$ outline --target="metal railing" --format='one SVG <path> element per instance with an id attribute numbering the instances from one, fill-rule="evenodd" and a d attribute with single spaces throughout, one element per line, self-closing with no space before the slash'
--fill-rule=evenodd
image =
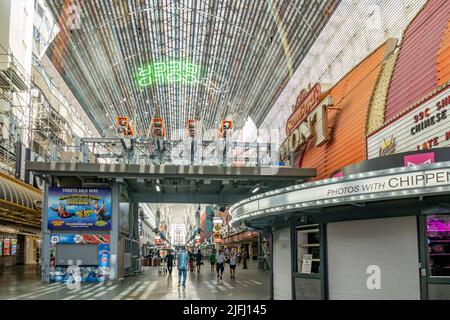
<path id="1" fill-rule="evenodd" d="M 267 143 L 250 143 L 236 142 L 218 143 L 214 141 L 196 141 L 187 144 L 182 141 L 167 141 L 152 139 L 118 138 L 82 138 L 79 145 L 52 145 L 52 161 L 61 162 L 74 162 L 87 163 L 91 162 L 160 165 L 170 165 L 233 166 L 241 167 L 252 166 L 285 166 L 278 162 L 273 144 Z M 69 153 L 73 153 L 72 158 Z"/>

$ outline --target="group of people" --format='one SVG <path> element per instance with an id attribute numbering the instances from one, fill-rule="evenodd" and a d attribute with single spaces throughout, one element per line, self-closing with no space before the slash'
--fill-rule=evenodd
<path id="1" fill-rule="evenodd" d="M 224 252 L 221 248 L 218 252 L 214 248 L 209 257 L 212 272 L 216 271 L 218 281 L 222 280 L 226 262 L 229 266 L 230 270 L 230 278 L 235 280 L 236 272 L 236 266 L 243 262 L 243 269 L 247 269 L 247 264 L 248 254 L 244 249 L 241 255 L 235 251 L 229 252 Z M 194 271 L 194 263 L 198 274 L 200 272 L 203 261 L 203 256 L 200 249 L 195 253 L 191 251 L 187 252 L 184 248 L 177 254 L 176 259 L 178 271 L 178 287 L 182 286 L 186 288 L 186 278 L 188 269 L 192 272 Z M 175 259 L 173 252 L 168 252 L 165 258 L 166 260 L 168 275 L 171 276 Z"/>
<path id="2" fill-rule="evenodd" d="M 218 252 L 214 249 L 209 258 L 211 266 L 211 271 L 214 272 L 214 266 L 216 267 L 217 277 L 218 279 L 222 280 L 223 274 L 225 267 L 224 268 L 225 263 L 228 263 L 230 268 L 230 275 L 231 279 L 235 279 L 236 270 L 236 266 L 241 263 L 241 257 L 244 262 L 244 269 L 247 269 L 247 262 L 248 256 L 244 250 L 242 256 L 238 253 L 234 251 L 230 253 L 219 250 Z"/>
<path id="3" fill-rule="evenodd" d="M 195 253 L 192 251 L 189 252 L 189 269 L 192 273 L 194 270 L 194 264 L 197 271 L 197 273 L 199 273 L 201 269 L 201 265 L 203 264 L 203 256 L 200 249 L 198 249 L 197 253 Z"/>

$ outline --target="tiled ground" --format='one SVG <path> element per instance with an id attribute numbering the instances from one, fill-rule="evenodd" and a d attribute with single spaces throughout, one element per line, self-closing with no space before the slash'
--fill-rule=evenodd
<path id="1" fill-rule="evenodd" d="M 166 299 L 207 300 L 228 299 L 232 300 L 269 299 L 269 273 L 256 270 L 256 264 L 250 264 L 249 269 L 245 270 L 238 267 L 236 274 L 236 279 L 230 279 L 227 267 L 222 281 L 217 281 L 216 274 L 210 271 L 209 266 L 205 265 L 200 273 L 188 272 L 186 289 L 177 287 L 177 269 L 171 276 L 159 274 L 157 268 L 147 267 L 143 274 L 129 277 L 116 281 L 109 281 L 103 284 L 95 284 L 83 283 L 80 290 L 68 288 L 66 284 L 43 284 L 40 280 L 40 269 L 32 266 L 7 268 L 0 273 L 0 299 L 47 299 L 54 300 L 58 299 L 65 300 L 75 299 L 98 300 L 111 300 Z"/>

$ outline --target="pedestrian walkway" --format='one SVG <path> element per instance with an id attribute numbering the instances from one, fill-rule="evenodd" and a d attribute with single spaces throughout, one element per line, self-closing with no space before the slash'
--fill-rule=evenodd
<path id="1" fill-rule="evenodd" d="M 269 273 L 258 271 L 255 264 L 251 264 L 248 270 L 243 270 L 239 266 L 236 273 L 236 279 L 230 279 L 228 266 L 225 272 L 222 281 L 218 281 L 215 272 L 211 272 L 209 265 L 205 265 L 200 273 L 188 272 L 186 288 L 178 288 L 178 274 L 175 268 L 171 276 L 159 274 L 156 267 L 147 267 L 142 274 L 115 281 L 108 281 L 104 283 L 82 283 L 80 289 L 71 289 L 65 284 L 56 283 L 44 284 L 40 282 L 40 269 L 31 267 L 16 267 L 0 274 L 0 299 L 14 300 L 19 299 L 80 300 L 151 300 L 162 299 L 179 300 L 247 300 L 251 299 L 262 300 L 269 298 Z"/>

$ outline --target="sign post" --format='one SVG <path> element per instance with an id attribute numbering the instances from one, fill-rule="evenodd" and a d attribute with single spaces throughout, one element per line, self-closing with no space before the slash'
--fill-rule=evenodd
<path id="1" fill-rule="evenodd" d="M 302 260 L 302 270 L 301 272 L 305 274 L 310 274 L 312 269 L 312 258 L 313 260 L 312 254 L 304 254 Z"/>

